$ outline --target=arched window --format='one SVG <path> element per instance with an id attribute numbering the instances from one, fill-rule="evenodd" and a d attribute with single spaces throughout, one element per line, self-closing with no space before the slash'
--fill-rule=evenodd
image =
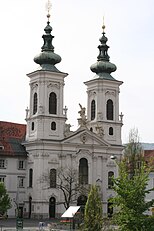
<path id="1" fill-rule="evenodd" d="M 50 169 L 50 188 L 56 188 L 56 169 Z"/>
<path id="2" fill-rule="evenodd" d="M 56 130 L 56 124 L 57 123 L 53 122 L 51 124 L 51 130 Z"/>
<path id="3" fill-rule="evenodd" d="M 55 93 L 53 92 L 51 92 L 49 96 L 49 114 L 56 114 L 57 112 L 57 97 Z"/>
<path id="4" fill-rule="evenodd" d="M 113 127 L 110 127 L 109 130 L 109 135 L 113 135 Z"/>
<path id="5" fill-rule="evenodd" d="M 82 184 L 88 184 L 88 162 L 86 158 L 81 158 L 79 162 L 79 183 Z"/>
<path id="6" fill-rule="evenodd" d="M 95 100 L 92 100 L 91 105 L 91 120 L 94 120 L 95 118 L 96 107 L 95 104 Z"/>
<path id="7" fill-rule="evenodd" d="M 34 122 L 32 122 L 31 127 L 32 132 L 34 129 Z"/>
<path id="8" fill-rule="evenodd" d="M 33 183 L 33 169 L 31 169 L 33 168 L 29 169 L 29 187 L 32 187 Z"/>
<path id="9" fill-rule="evenodd" d="M 113 102 L 110 98 L 107 102 L 106 109 L 106 114 L 107 120 L 113 120 Z"/>
<path id="10" fill-rule="evenodd" d="M 113 186 L 114 185 L 112 177 L 113 179 L 114 176 L 114 172 L 113 171 L 109 171 L 108 174 L 108 187 L 110 190 Z"/>
<path id="11" fill-rule="evenodd" d="M 36 114 L 37 110 L 38 99 L 37 98 L 37 93 L 35 91 L 33 98 L 33 114 Z"/>
<path id="12" fill-rule="evenodd" d="M 93 128 L 91 126 L 90 131 L 93 132 Z"/>
<path id="13" fill-rule="evenodd" d="M 113 213 L 113 204 L 112 201 L 111 203 L 109 199 L 108 202 L 107 207 L 108 217 L 112 217 Z"/>

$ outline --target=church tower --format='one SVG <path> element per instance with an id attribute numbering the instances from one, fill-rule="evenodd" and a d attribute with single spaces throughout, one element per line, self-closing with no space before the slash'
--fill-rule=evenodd
<path id="1" fill-rule="evenodd" d="M 45 33 L 42 37 L 44 42 L 41 53 L 34 58 L 35 63 L 39 64 L 40 68 L 34 72 L 27 74 L 30 79 L 30 106 L 29 111 L 27 108 L 27 114 L 26 118 L 27 124 L 27 133 L 26 140 L 31 141 L 45 139 L 54 139 L 58 140 L 63 138 L 64 125 L 66 120 L 66 109 L 63 108 L 63 98 L 64 78 L 68 75 L 60 71 L 54 66 L 61 61 L 61 57 L 54 52 L 54 47 L 52 43 L 54 36 L 51 35 L 52 28 L 48 19 L 47 25 L 44 29 Z"/>
<path id="2" fill-rule="evenodd" d="M 44 180 L 44 174 L 49 175 L 52 179 L 56 179 L 56 171 L 59 167 L 59 163 L 58 159 L 60 147 L 59 143 L 64 137 L 64 128 L 67 117 L 66 113 L 67 109 L 63 107 L 63 101 L 64 79 L 67 75 L 67 74 L 58 70 L 55 65 L 61 61 L 61 58 L 58 54 L 54 53 L 54 47 L 52 43 L 54 36 L 51 34 L 52 28 L 49 21 L 50 15 L 48 14 L 48 19 L 47 24 L 44 30 L 46 32 L 42 37 L 44 42 L 41 53 L 34 58 L 34 62 L 40 65 L 39 69 L 28 74 L 30 81 L 30 106 L 27 110 L 26 116 L 27 126 L 26 139 L 24 143 L 28 154 L 27 165 L 27 194 L 25 200 L 25 217 L 41 218 L 55 217 L 56 209 L 55 209 L 57 197 L 59 197 L 59 192 L 49 184 L 49 188 L 47 187 L 48 181 Z"/>
<path id="3" fill-rule="evenodd" d="M 85 82 L 85 84 L 87 87 L 88 100 L 87 105 L 87 125 L 89 129 L 95 133 L 99 134 L 102 138 L 111 144 L 121 145 L 121 134 L 122 120 L 123 114 L 119 115 L 119 86 L 124 82 L 118 81 L 111 76 L 112 72 L 116 71 L 116 66 L 109 61 L 110 58 L 108 54 L 108 50 L 109 46 L 106 44 L 108 40 L 104 31 L 105 27 L 104 24 L 102 28 L 103 30 L 102 36 L 99 40 L 101 44 L 98 46 L 99 54 L 97 58 L 97 62 L 90 67 L 92 72 L 96 73 L 93 79 Z"/>

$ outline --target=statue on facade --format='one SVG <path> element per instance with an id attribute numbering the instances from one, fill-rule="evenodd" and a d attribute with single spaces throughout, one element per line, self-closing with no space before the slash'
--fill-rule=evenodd
<path id="1" fill-rule="evenodd" d="M 85 116 L 86 109 L 87 108 L 83 107 L 82 106 L 79 102 L 80 110 L 78 113 L 80 114 L 80 118 L 78 120 L 80 126 L 85 126 L 87 121 L 86 114 Z"/>
<path id="2" fill-rule="evenodd" d="M 72 133 L 70 129 L 72 126 L 69 124 L 65 124 L 64 127 L 64 136 L 66 137 L 70 135 Z"/>

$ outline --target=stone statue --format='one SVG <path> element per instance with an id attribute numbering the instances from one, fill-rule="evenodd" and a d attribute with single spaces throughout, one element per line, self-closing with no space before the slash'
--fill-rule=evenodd
<path id="1" fill-rule="evenodd" d="M 82 106 L 79 102 L 80 110 L 78 113 L 79 113 L 81 118 L 78 119 L 79 123 L 79 125 L 84 126 L 82 125 L 86 125 L 86 121 L 87 121 L 85 113 L 86 109 L 87 108 L 83 107 Z"/>

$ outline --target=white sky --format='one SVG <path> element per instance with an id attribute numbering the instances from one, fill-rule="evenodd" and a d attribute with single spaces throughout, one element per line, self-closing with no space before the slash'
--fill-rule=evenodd
<path id="1" fill-rule="evenodd" d="M 120 112 L 122 111 L 124 115 L 124 125 L 122 129 L 122 134 L 123 142 L 127 142 L 128 135 L 131 128 L 138 128 L 141 142 L 154 142 L 153 132 L 154 130 L 154 76 L 153 72 L 154 64 L 154 0 L 52 0 L 51 25 L 53 29 L 55 53 L 59 54 L 62 58 L 62 62 L 56 66 L 58 69 L 69 74 L 65 82 L 65 88 L 64 103 L 68 108 L 68 123 L 74 125 L 73 129 L 77 128 L 77 122 L 79 107 L 79 103 L 87 107 L 87 100 L 86 87 L 83 82 L 91 79 L 94 75 L 90 70 L 90 65 L 96 62 L 98 53 L 99 38 L 101 37 L 103 16 L 105 16 L 106 34 L 108 38 L 110 61 L 117 65 L 117 71 L 111 75 L 125 83 L 121 86 L 120 101 Z M 0 0 L 0 28 L 1 32 L 0 41 L 0 69 L 1 73 L 0 80 L 0 120 L 21 123 L 25 123 L 25 109 L 29 104 L 29 80 L 26 74 L 37 69 L 38 66 L 33 61 L 34 56 L 40 52 L 43 41 L 42 36 L 47 22 L 45 7 L 47 0 Z"/>

